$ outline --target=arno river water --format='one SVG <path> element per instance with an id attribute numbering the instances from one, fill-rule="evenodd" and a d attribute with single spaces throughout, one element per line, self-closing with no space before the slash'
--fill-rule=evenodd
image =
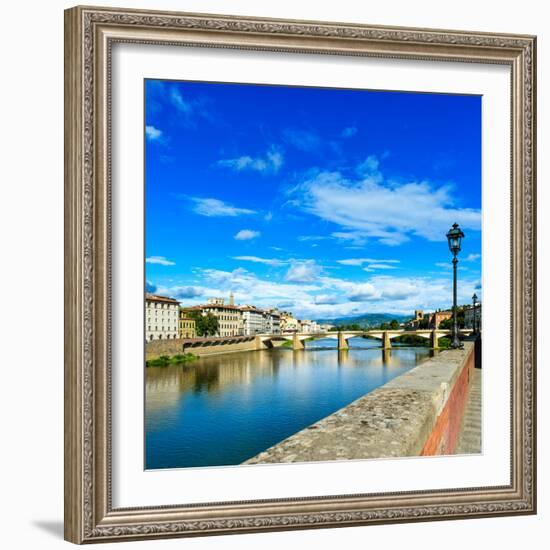
<path id="1" fill-rule="evenodd" d="M 415 366 L 430 355 L 429 348 L 397 348 L 382 352 L 377 341 L 352 338 L 349 350 L 336 350 L 336 340 L 319 340 L 306 343 L 306 349 L 299 351 L 285 348 L 220 355 L 202 358 L 185 366 L 151 367 L 146 369 L 146 469 L 235 465 L 240 463 L 348 404 Z"/>

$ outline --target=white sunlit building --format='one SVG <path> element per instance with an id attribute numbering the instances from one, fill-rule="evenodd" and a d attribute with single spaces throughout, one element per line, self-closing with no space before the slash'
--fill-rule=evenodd
<path id="1" fill-rule="evenodd" d="M 145 297 L 145 333 L 146 341 L 169 339 L 178 339 L 179 302 L 172 298 L 147 293 Z"/>

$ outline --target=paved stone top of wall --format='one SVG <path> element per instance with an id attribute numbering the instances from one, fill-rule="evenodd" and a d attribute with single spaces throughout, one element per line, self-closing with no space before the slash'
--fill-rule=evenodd
<path id="1" fill-rule="evenodd" d="M 330 460 L 417 456 L 420 452 L 446 402 L 454 383 L 473 348 L 473 342 L 465 342 L 464 349 L 444 351 L 354 402 L 246 461 L 245 464 L 304 462 Z"/>

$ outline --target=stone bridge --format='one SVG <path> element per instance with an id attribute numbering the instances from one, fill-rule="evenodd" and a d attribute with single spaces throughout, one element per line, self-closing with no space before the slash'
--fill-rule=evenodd
<path id="1" fill-rule="evenodd" d="M 381 348 L 386 349 L 391 349 L 391 340 L 400 336 L 407 335 L 415 335 L 430 340 L 431 348 L 438 349 L 438 339 L 444 336 L 451 336 L 451 329 L 421 329 L 411 330 L 399 329 L 397 330 L 376 330 L 354 331 L 330 331 L 314 333 L 305 333 L 301 332 L 278 334 L 262 334 L 256 335 L 256 349 L 260 349 L 273 347 L 273 342 L 283 340 L 288 341 L 292 341 L 294 350 L 305 349 L 304 341 L 312 339 L 324 339 L 326 338 L 337 339 L 338 343 L 338 349 L 349 349 L 349 339 L 354 337 L 373 338 L 381 341 Z M 466 337 L 472 333 L 472 329 L 460 329 L 459 334 Z"/>
<path id="2" fill-rule="evenodd" d="M 190 352 L 200 356 L 205 355 L 268 349 L 285 341 L 290 341 L 294 350 L 304 349 L 306 340 L 314 340 L 328 338 L 337 340 L 339 350 L 349 349 L 349 339 L 356 337 L 379 339 L 381 343 L 380 349 L 391 350 L 391 340 L 400 336 L 409 334 L 419 336 L 430 340 L 430 347 L 437 349 L 439 338 L 451 335 L 450 330 L 430 329 L 406 330 L 394 330 L 335 331 L 334 331 L 329 331 L 314 333 L 305 333 L 301 332 L 277 334 L 261 334 L 245 336 L 207 337 L 188 339 L 158 340 L 146 343 L 145 347 L 147 360 L 156 358 L 163 355 L 170 356 Z M 459 331 L 463 337 L 472 334 L 472 329 L 463 329 Z"/>

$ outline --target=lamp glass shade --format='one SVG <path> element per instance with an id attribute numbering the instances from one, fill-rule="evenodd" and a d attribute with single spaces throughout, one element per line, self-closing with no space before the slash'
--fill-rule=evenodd
<path id="1" fill-rule="evenodd" d="M 455 223 L 446 235 L 447 237 L 450 251 L 454 254 L 458 253 L 461 249 L 461 242 L 464 234 L 457 223 Z"/>

